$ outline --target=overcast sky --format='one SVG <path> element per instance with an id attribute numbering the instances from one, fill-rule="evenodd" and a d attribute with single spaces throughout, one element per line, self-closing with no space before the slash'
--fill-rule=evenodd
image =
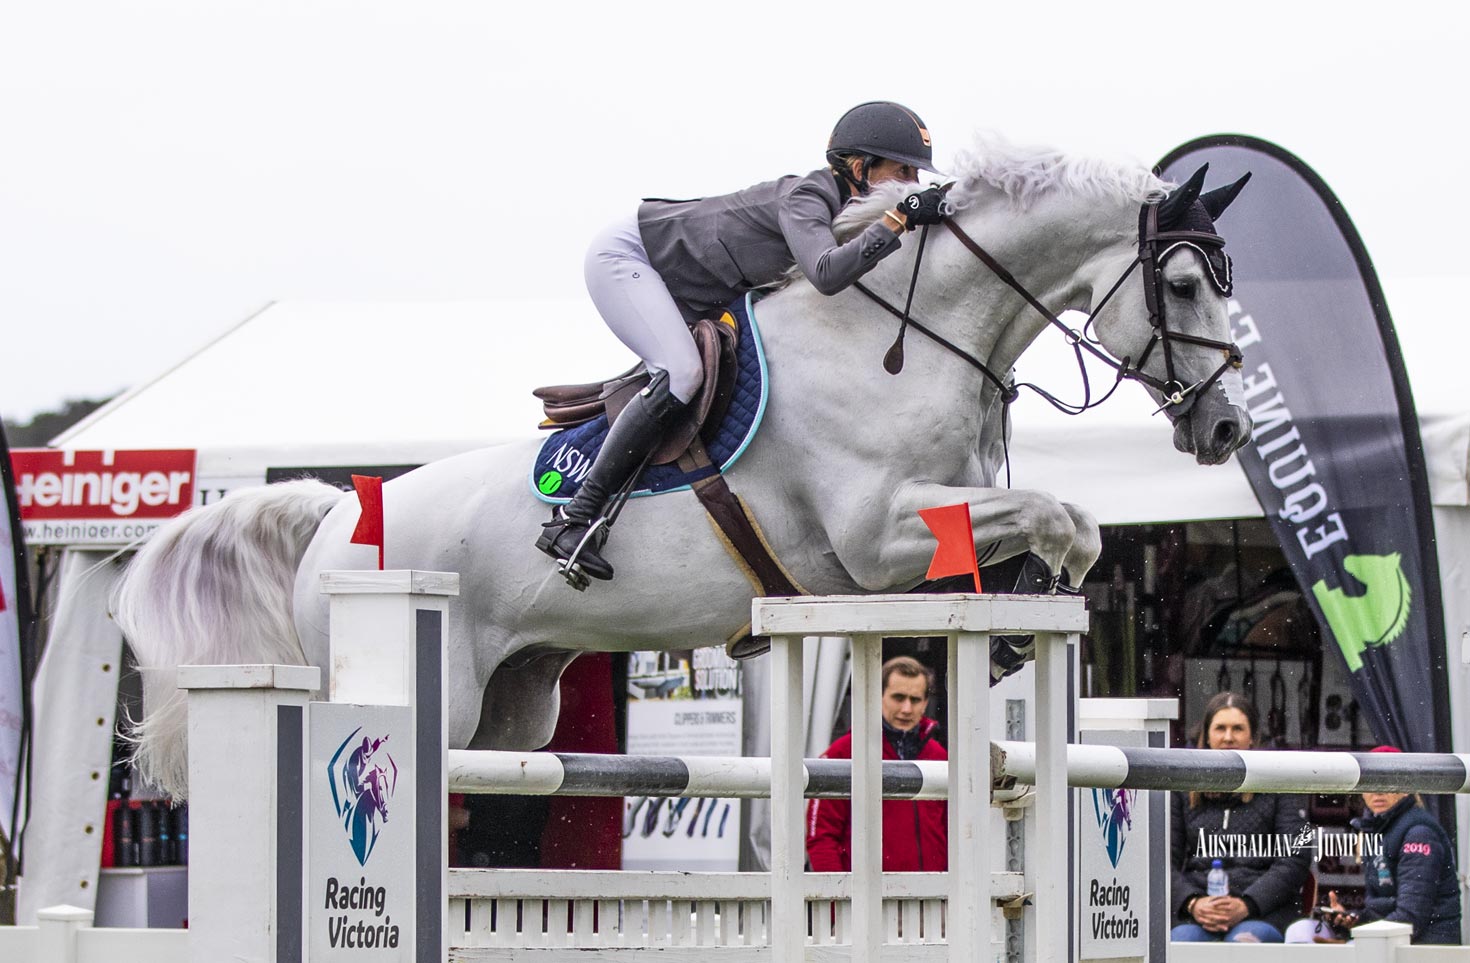
<path id="1" fill-rule="evenodd" d="M 1014 139 L 1153 162 L 1180 142 L 1215 132 L 1245 132 L 1276 142 L 1312 164 L 1344 201 L 1383 276 L 1467 275 L 1466 53 L 1470 7 L 1443 3 L 1011 3 L 863 4 L 838 2 L 592 3 L 329 0 L 48 0 L 42 3 L 0 2 L 0 414 L 20 420 L 69 398 L 104 395 L 148 379 L 272 300 L 400 300 L 566 298 L 588 313 L 579 267 L 590 233 L 646 196 L 697 196 L 819 166 L 830 126 L 847 106 L 875 97 L 902 100 L 926 118 L 942 165 L 982 127 Z M 507 311 L 487 312 L 487 323 L 506 326 L 506 352 L 529 352 L 554 341 L 557 331 L 518 329 Z"/>

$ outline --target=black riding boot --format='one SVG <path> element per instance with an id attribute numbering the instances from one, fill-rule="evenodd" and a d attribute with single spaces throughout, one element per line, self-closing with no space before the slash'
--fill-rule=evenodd
<path id="1" fill-rule="evenodd" d="M 1035 636 L 996 635 L 991 637 L 991 686 L 1019 671 L 1025 663 L 1035 659 Z M 1057 594 L 1080 594 L 1078 590 L 1065 583 L 1066 573 L 1065 568 L 1061 575 L 1053 575 L 1048 564 L 1034 553 L 1028 552 L 1022 562 L 1021 569 L 1013 593 L 1018 594 L 1052 595 Z"/>
<path id="2" fill-rule="evenodd" d="M 567 561 L 576 553 L 576 563 L 587 575 L 604 580 L 613 578 L 613 567 L 599 554 L 607 536 L 606 525 L 597 525 L 607 503 L 640 469 L 687 407 L 669 391 L 667 374 L 660 373 L 652 383 L 633 398 L 614 423 L 588 474 L 569 503 L 563 507 L 553 521 L 546 523 L 536 546 L 554 558 Z M 593 531 L 592 537 L 582 544 L 589 531 Z"/>

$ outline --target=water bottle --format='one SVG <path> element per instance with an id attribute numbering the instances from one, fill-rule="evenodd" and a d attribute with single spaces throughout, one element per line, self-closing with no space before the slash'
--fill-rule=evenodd
<path id="1" fill-rule="evenodd" d="M 1207 876 L 1207 896 L 1212 897 L 1229 895 L 1229 887 L 1228 874 L 1223 868 L 1221 859 L 1215 859 Z"/>

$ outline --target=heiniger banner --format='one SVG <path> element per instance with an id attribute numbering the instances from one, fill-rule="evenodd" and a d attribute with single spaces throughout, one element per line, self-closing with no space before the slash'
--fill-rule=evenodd
<path id="1" fill-rule="evenodd" d="M 196 452 L 192 450 L 149 450 L 83 451 L 44 449 L 16 449 L 10 458 L 25 538 L 30 545 L 133 545 L 143 541 L 171 518 L 191 508 L 194 501 Z"/>
<path id="2" fill-rule="evenodd" d="M 1235 295 L 1229 304 L 1234 338 L 1244 353 L 1244 395 L 1254 423 L 1252 439 L 1237 455 L 1327 641 L 1332 639 L 1351 673 L 1355 697 L 1378 740 L 1408 751 L 1449 751 L 1451 734 L 1442 605 L 1428 485 L 1416 414 L 1390 314 L 1364 245 L 1342 206 L 1323 181 L 1299 159 L 1273 144 L 1239 135 L 1218 135 L 1187 143 L 1169 154 L 1158 166 L 1162 177 L 1179 182 L 1207 161 L 1212 182 L 1227 183 L 1249 171 L 1253 179 L 1230 209 L 1227 250 L 1234 261 Z"/>

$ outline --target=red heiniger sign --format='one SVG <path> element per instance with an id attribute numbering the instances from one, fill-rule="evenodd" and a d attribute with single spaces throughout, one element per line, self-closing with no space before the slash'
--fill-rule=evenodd
<path id="1" fill-rule="evenodd" d="M 16 494 L 27 544 L 128 544 L 145 539 L 167 519 L 188 509 L 194 501 L 196 451 L 192 450 L 64 451 L 45 449 L 18 449 L 11 452 Z"/>

